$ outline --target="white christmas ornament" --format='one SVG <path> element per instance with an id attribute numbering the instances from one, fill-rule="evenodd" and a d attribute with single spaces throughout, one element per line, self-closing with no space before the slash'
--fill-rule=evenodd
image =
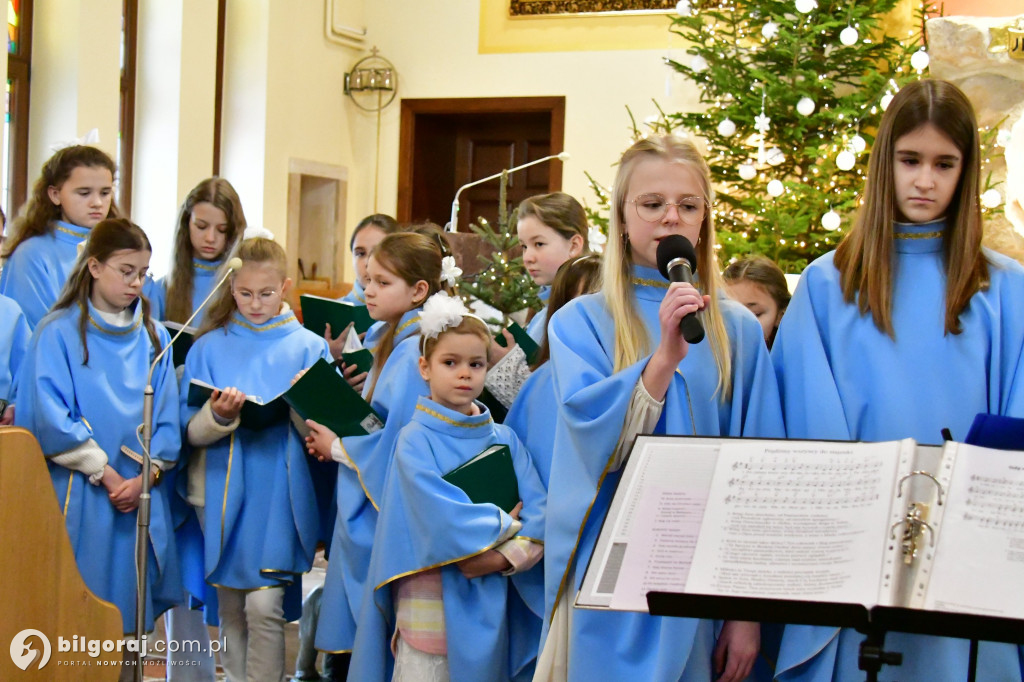
<path id="1" fill-rule="evenodd" d="M 851 26 L 848 26 L 842 30 L 839 36 L 840 42 L 845 46 L 852 46 L 859 40 L 859 34 L 857 29 Z"/>
<path id="2" fill-rule="evenodd" d="M 770 196 L 774 197 L 778 197 L 782 195 L 785 190 L 784 186 L 782 182 L 776 179 L 769 182 L 767 186 L 767 191 Z"/>
<path id="3" fill-rule="evenodd" d="M 772 21 L 770 21 L 763 26 L 761 31 L 762 35 L 766 40 L 770 40 L 774 39 L 777 35 L 779 30 L 779 25 Z"/>
<path id="4" fill-rule="evenodd" d="M 849 146 L 853 151 L 856 154 L 862 153 L 866 148 L 867 144 L 863 137 L 858 134 L 851 138 L 849 142 Z"/>
<path id="5" fill-rule="evenodd" d="M 745 180 L 749 180 L 753 179 L 756 175 L 756 169 L 753 165 L 749 164 L 741 164 L 738 168 L 738 172 L 741 179 Z"/>
<path id="6" fill-rule="evenodd" d="M 691 69 L 695 72 L 701 72 L 707 69 L 708 64 L 706 60 L 700 55 L 695 55 L 691 61 L 690 65 Z"/>
<path id="7" fill-rule="evenodd" d="M 795 4 L 796 10 L 802 13 L 806 14 L 814 10 L 817 6 L 817 2 L 814 0 L 796 0 Z"/>
<path id="8" fill-rule="evenodd" d="M 766 151 L 766 159 L 767 163 L 773 166 L 777 166 L 784 162 L 785 156 L 783 152 L 777 147 L 773 147 Z"/>
<path id="9" fill-rule="evenodd" d="M 849 171 L 854 167 L 856 160 L 855 156 L 852 152 L 845 150 L 836 155 L 836 164 L 839 169 L 843 171 Z"/>
<path id="10" fill-rule="evenodd" d="M 691 4 L 689 0 L 679 0 L 676 5 L 676 12 L 681 16 L 689 15 L 691 11 Z"/>
<path id="11" fill-rule="evenodd" d="M 725 118 L 718 124 L 717 129 L 719 134 L 725 137 L 730 137 L 736 133 L 736 125 L 729 118 Z"/>
<path id="12" fill-rule="evenodd" d="M 1006 148 L 1008 147 L 1011 141 L 1011 131 L 1001 127 L 997 134 L 996 140 L 996 144 L 1001 147 Z"/>
<path id="13" fill-rule="evenodd" d="M 821 223 L 822 227 L 828 230 L 835 230 L 839 228 L 841 223 L 841 218 L 839 214 L 833 210 L 830 210 L 822 216 Z"/>
<path id="14" fill-rule="evenodd" d="M 814 112 L 816 105 L 812 99 L 808 97 L 802 97 L 796 105 L 797 112 L 803 116 L 809 116 Z"/>
<path id="15" fill-rule="evenodd" d="M 924 49 L 920 49 L 911 56 L 910 63 L 913 68 L 919 71 L 923 70 L 929 66 L 930 58 L 928 54 Z"/>
<path id="16" fill-rule="evenodd" d="M 882 97 L 880 101 L 880 105 L 883 111 L 887 109 L 892 100 L 894 96 L 891 94 L 887 94 Z"/>
<path id="17" fill-rule="evenodd" d="M 996 189 L 989 189 L 981 195 L 981 204 L 986 208 L 997 208 L 1002 202 L 1002 194 Z"/>

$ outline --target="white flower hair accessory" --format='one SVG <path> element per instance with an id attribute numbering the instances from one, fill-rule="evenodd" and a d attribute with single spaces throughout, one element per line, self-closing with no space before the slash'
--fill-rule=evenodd
<path id="1" fill-rule="evenodd" d="M 427 299 L 419 315 L 420 333 L 423 338 L 437 338 L 439 334 L 452 327 L 458 326 L 466 315 L 471 314 L 460 298 L 450 296 L 445 292 L 438 292 Z"/>
<path id="2" fill-rule="evenodd" d="M 454 256 L 444 256 L 441 262 L 441 280 L 446 283 L 451 287 L 455 286 L 458 278 L 463 274 L 463 270 L 457 266 Z"/>
<path id="3" fill-rule="evenodd" d="M 266 228 L 254 225 L 248 225 L 243 233 L 243 239 L 262 238 L 274 240 L 274 234 Z"/>

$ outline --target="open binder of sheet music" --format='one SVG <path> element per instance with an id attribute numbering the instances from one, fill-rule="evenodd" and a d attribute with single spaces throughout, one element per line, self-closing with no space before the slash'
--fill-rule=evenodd
<path id="1" fill-rule="evenodd" d="M 943 447 L 918 445 L 912 440 L 878 443 L 639 436 L 627 461 L 575 603 L 577 607 L 646 612 L 648 591 L 821 602 L 904 607 L 1015 618 L 1024 617 L 1024 594 L 1015 588 L 1024 565 L 1024 453 L 948 443 Z"/>

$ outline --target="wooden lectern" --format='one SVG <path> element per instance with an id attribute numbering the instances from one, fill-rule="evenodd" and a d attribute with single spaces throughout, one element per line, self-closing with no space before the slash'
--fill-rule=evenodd
<path id="1" fill-rule="evenodd" d="M 122 636 L 122 621 L 118 608 L 93 594 L 86 586 L 79 572 L 44 458 L 37 441 L 27 430 L 14 427 L 0 427 L 0 586 L 0 679 L 13 682 L 40 680 L 116 680 L 120 672 L 121 652 L 102 652 L 94 658 L 86 652 L 59 652 L 58 637 L 118 641 Z M 24 671 L 15 665 L 10 649 L 13 640 L 24 629 L 36 629 L 49 639 L 50 659 L 40 671 L 38 666 L 44 645 L 38 636 L 28 637 L 25 643 L 39 653 Z"/>

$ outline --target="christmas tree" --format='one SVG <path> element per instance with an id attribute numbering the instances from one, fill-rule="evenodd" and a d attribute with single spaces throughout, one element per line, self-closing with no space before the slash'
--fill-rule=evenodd
<path id="1" fill-rule="evenodd" d="M 924 6 L 915 14 L 919 26 L 907 36 L 886 34 L 884 22 L 899 0 L 680 0 L 670 29 L 688 42 L 688 59 L 665 62 L 698 85 L 705 110 L 695 113 L 663 113 L 645 124 L 657 133 L 687 130 L 705 140 L 706 157 L 716 184 L 715 218 L 723 264 L 749 253 L 766 254 L 788 272 L 800 272 L 809 261 L 835 247 L 851 223 L 863 188 L 869 153 L 882 112 L 901 85 L 923 75 L 929 60 L 924 48 Z"/>

